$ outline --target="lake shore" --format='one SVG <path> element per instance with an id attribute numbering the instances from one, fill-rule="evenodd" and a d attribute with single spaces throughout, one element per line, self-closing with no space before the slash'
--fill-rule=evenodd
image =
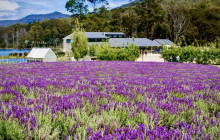
<path id="1" fill-rule="evenodd" d="M 31 50 L 31 48 L 23 48 L 19 49 L 9 48 L 0 48 L 0 50 Z"/>

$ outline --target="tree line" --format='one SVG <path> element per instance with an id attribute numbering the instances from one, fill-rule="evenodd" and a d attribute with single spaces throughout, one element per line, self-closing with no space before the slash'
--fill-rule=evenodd
<path id="1" fill-rule="evenodd" d="M 169 62 L 172 61 L 177 62 L 177 58 L 179 57 L 179 62 L 203 64 L 214 64 L 219 65 L 220 63 L 220 49 L 216 48 L 215 44 L 213 44 L 208 47 L 201 46 L 201 47 L 190 46 L 182 47 L 175 47 L 173 46 L 170 48 L 169 49 L 165 47 L 163 48 L 161 54 L 165 61 Z M 169 58 L 172 57 L 172 60 Z"/>
<path id="2" fill-rule="evenodd" d="M 93 5 L 94 11 L 89 13 L 85 0 L 68 0 L 65 6 L 67 10 L 73 13 L 72 18 L 68 19 L 46 20 L 29 24 L 18 24 L 0 28 L 0 48 L 21 48 L 39 46 L 58 46 L 62 43 L 62 38 L 70 34 L 75 25 L 75 19 L 78 18 L 86 32 L 122 32 L 126 33 L 127 37 L 143 37 L 151 39 L 163 38 L 167 38 L 175 43 L 183 46 L 186 45 L 196 44 L 203 45 L 210 42 L 216 42 L 220 35 L 220 2 L 217 0 L 154 0 L 142 0 L 129 6 L 130 7 L 117 8 L 110 10 L 107 9 L 108 4 L 108 0 L 86 0 L 89 2 Z"/>
<path id="3" fill-rule="evenodd" d="M 21 48 L 40 47 L 59 46 L 62 42 L 62 38 L 66 36 L 72 32 L 71 25 L 71 19 L 57 19 L 55 20 L 51 19 L 47 19 L 41 22 L 37 21 L 29 24 L 17 24 L 6 27 L 0 27 L 0 48 Z"/>

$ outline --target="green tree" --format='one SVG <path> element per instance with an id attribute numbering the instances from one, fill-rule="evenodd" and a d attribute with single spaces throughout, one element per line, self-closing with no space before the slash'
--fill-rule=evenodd
<path id="1" fill-rule="evenodd" d="M 44 32 L 42 27 L 40 23 L 41 22 L 35 22 L 33 26 L 31 26 L 30 30 L 28 32 L 28 40 L 32 42 L 33 42 L 34 45 L 38 44 L 39 42 L 43 41 L 43 32 Z"/>
<path id="2" fill-rule="evenodd" d="M 75 58 L 77 61 L 82 58 L 86 56 L 88 52 L 88 38 L 86 37 L 85 32 L 81 27 L 77 19 L 76 21 L 75 28 L 73 32 L 72 43 L 71 42 L 72 50 L 73 54 Z"/>
<path id="3" fill-rule="evenodd" d="M 195 4 L 190 11 L 191 21 L 191 23 L 195 26 L 198 36 L 197 40 L 201 43 L 199 44 L 203 44 L 206 42 L 213 42 L 217 39 L 215 38 L 220 35 L 220 7 L 207 2 L 200 2 L 196 4 Z M 191 36 L 191 34 L 188 35 Z"/>
<path id="4" fill-rule="evenodd" d="M 163 9 L 161 5 L 161 1 L 163 0 L 141 0 L 141 3 L 137 3 L 136 10 L 137 13 L 140 17 L 138 29 L 140 36 L 141 37 L 153 38 L 154 29 L 157 24 L 158 23 L 162 23 L 164 20 L 165 15 L 165 11 Z"/>
<path id="5" fill-rule="evenodd" d="M 189 15 L 188 4 L 187 6 L 186 2 L 175 2 L 173 1 L 169 3 L 166 9 L 167 11 L 168 23 L 171 31 L 170 34 L 170 38 L 175 42 L 173 43 L 177 43 L 178 38 L 183 35 L 183 33 L 187 31 L 189 19 Z"/>
<path id="6" fill-rule="evenodd" d="M 100 47 L 98 46 L 92 46 L 96 48 L 95 51 L 98 59 L 102 60 L 111 61 L 135 61 L 140 55 L 140 50 L 138 46 L 137 46 L 133 43 L 129 45 L 122 47 L 116 47 L 118 46 L 111 47 L 109 43 L 102 43 Z"/>
<path id="7" fill-rule="evenodd" d="M 79 17 L 80 21 L 82 19 L 83 15 L 87 14 L 88 12 L 88 5 L 85 4 L 86 1 L 84 0 L 71 0 L 67 1 L 67 2 L 65 6 L 66 9 L 73 14 L 73 16 Z"/>

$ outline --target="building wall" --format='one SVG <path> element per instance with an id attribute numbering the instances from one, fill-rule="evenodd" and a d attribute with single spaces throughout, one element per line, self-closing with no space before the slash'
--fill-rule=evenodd
<path id="1" fill-rule="evenodd" d="M 63 41 L 63 52 L 68 53 L 72 52 L 71 49 L 71 43 L 67 43 L 66 40 L 66 38 L 64 38 Z"/>
<path id="2" fill-rule="evenodd" d="M 57 57 L 56 56 L 52 50 L 51 50 L 49 51 L 48 51 L 47 55 L 44 57 L 43 62 L 56 62 Z"/>

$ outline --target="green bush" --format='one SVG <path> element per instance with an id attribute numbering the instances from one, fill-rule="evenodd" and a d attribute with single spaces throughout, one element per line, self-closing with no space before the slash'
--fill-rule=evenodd
<path id="1" fill-rule="evenodd" d="M 62 57 L 65 56 L 65 52 L 58 51 L 56 54 L 58 57 Z"/>
<path id="2" fill-rule="evenodd" d="M 0 119 L 0 139 L 6 139 L 15 140 L 28 138 L 27 137 L 26 133 L 25 135 L 25 130 L 24 126 L 20 125 L 17 121 L 7 120 Z"/>
<path id="3" fill-rule="evenodd" d="M 140 53 L 139 47 L 134 44 L 129 45 L 122 48 L 120 47 L 116 47 L 112 48 L 109 43 L 102 43 L 101 46 L 95 45 L 94 44 L 91 48 L 90 46 L 90 54 L 92 53 L 97 56 L 97 57 L 99 60 L 114 61 L 134 61 L 139 57 Z"/>
<path id="4" fill-rule="evenodd" d="M 97 56 L 97 53 L 100 47 L 96 44 L 91 44 L 93 45 L 89 46 L 89 52 L 88 50 L 89 56 Z"/>
<path id="5" fill-rule="evenodd" d="M 13 56 L 18 56 L 18 53 L 16 51 L 14 54 L 13 52 Z"/>
<path id="6" fill-rule="evenodd" d="M 170 57 L 172 54 L 173 58 L 173 60 L 175 63 L 177 55 L 178 56 L 180 56 L 180 62 L 187 62 L 191 63 L 194 62 L 200 64 L 220 64 L 220 49 L 215 48 L 214 46 L 208 47 L 199 47 L 191 46 L 181 47 L 183 48 L 171 46 L 170 48 L 163 47 L 161 54 L 164 59 L 169 62 L 170 61 Z"/>
<path id="7" fill-rule="evenodd" d="M 161 53 L 162 56 L 165 60 L 166 61 L 170 62 L 171 61 L 170 58 L 171 54 L 173 57 L 173 62 L 177 61 L 176 60 L 176 58 L 179 54 L 180 55 L 179 52 L 179 48 L 172 46 L 170 47 L 172 48 L 166 49 L 168 48 L 163 46 Z M 180 57 L 180 61 L 181 61 L 181 57 Z"/>
<path id="8" fill-rule="evenodd" d="M 25 58 L 28 54 L 28 52 L 24 52 L 24 53 Z"/>

